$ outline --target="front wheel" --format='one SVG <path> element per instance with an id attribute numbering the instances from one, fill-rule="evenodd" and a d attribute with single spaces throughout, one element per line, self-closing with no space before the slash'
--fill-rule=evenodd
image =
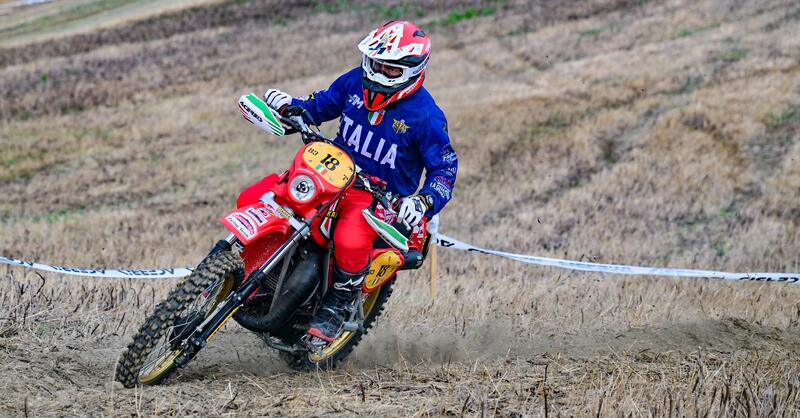
<path id="1" fill-rule="evenodd" d="M 385 309 L 385 305 L 392 293 L 392 288 L 395 278 L 388 281 L 377 290 L 365 295 L 363 300 L 364 318 L 363 328 L 355 332 L 345 331 L 335 340 L 323 347 L 319 353 L 303 353 L 291 354 L 283 353 L 282 357 L 293 368 L 299 370 L 314 370 L 318 369 L 327 370 L 333 369 L 350 354 L 372 327 L 375 321 Z"/>
<path id="2" fill-rule="evenodd" d="M 243 276 L 243 261 L 236 255 L 226 250 L 207 256 L 188 277 L 173 290 L 163 302 L 159 303 L 122 354 L 116 366 L 114 378 L 129 389 L 137 385 L 155 385 L 167 378 L 177 367 L 176 359 L 184 352 L 180 345 L 192 330 L 198 325 L 235 289 L 237 279 Z"/>

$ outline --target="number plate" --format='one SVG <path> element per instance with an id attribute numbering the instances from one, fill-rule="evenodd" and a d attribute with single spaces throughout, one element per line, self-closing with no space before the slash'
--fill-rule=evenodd
<path id="1" fill-rule="evenodd" d="M 322 178 L 335 187 L 342 188 L 350 181 L 355 172 L 355 165 L 352 160 L 344 151 L 333 145 L 322 142 L 315 142 L 307 146 L 303 154 L 303 159 L 307 165 L 318 173 Z"/>
<path id="2" fill-rule="evenodd" d="M 392 251 L 387 251 L 380 254 L 372 263 L 367 276 L 364 281 L 364 287 L 369 291 L 373 290 L 384 283 L 402 266 L 403 262 L 399 255 L 398 255 Z"/>

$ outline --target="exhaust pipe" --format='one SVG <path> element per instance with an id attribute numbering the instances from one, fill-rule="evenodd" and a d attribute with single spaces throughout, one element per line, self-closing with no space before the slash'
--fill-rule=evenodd
<path id="1" fill-rule="evenodd" d="M 314 290 L 319 278 L 322 255 L 316 247 L 310 246 L 307 253 L 302 256 L 295 267 L 286 278 L 281 288 L 281 294 L 277 297 L 271 310 L 267 314 L 261 315 L 249 313 L 244 309 L 237 310 L 233 317 L 241 326 L 253 332 L 270 333 L 280 329 L 293 315 L 303 302 L 307 300 Z M 267 305 L 272 300 L 264 300 Z"/>

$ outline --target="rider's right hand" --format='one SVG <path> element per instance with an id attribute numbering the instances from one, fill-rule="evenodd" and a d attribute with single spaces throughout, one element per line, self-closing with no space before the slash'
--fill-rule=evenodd
<path id="1" fill-rule="evenodd" d="M 285 92 L 275 89 L 269 89 L 264 93 L 264 98 L 267 105 L 276 110 L 280 113 L 287 107 L 291 104 L 291 96 Z"/>

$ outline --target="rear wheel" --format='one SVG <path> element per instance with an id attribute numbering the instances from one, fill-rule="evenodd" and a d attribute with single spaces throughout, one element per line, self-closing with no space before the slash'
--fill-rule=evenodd
<path id="1" fill-rule="evenodd" d="M 365 319 L 362 329 L 354 332 L 346 331 L 334 341 L 328 344 L 319 353 L 285 354 L 281 356 L 293 368 L 299 370 L 314 370 L 318 369 L 327 370 L 333 369 L 350 354 L 372 327 L 375 321 L 385 309 L 385 305 L 391 295 L 394 278 L 384 284 L 377 290 L 365 295 L 363 305 Z"/>
<path id="2" fill-rule="evenodd" d="M 129 389 L 137 385 L 155 385 L 167 378 L 177 367 L 176 360 L 182 353 L 181 343 L 186 337 L 188 332 L 202 322 L 235 288 L 239 279 L 243 274 L 243 267 L 241 259 L 231 252 L 223 251 L 209 256 L 190 275 L 171 292 L 165 300 L 157 305 L 154 311 L 142 326 L 118 361 L 115 372 L 115 379 Z"/>

